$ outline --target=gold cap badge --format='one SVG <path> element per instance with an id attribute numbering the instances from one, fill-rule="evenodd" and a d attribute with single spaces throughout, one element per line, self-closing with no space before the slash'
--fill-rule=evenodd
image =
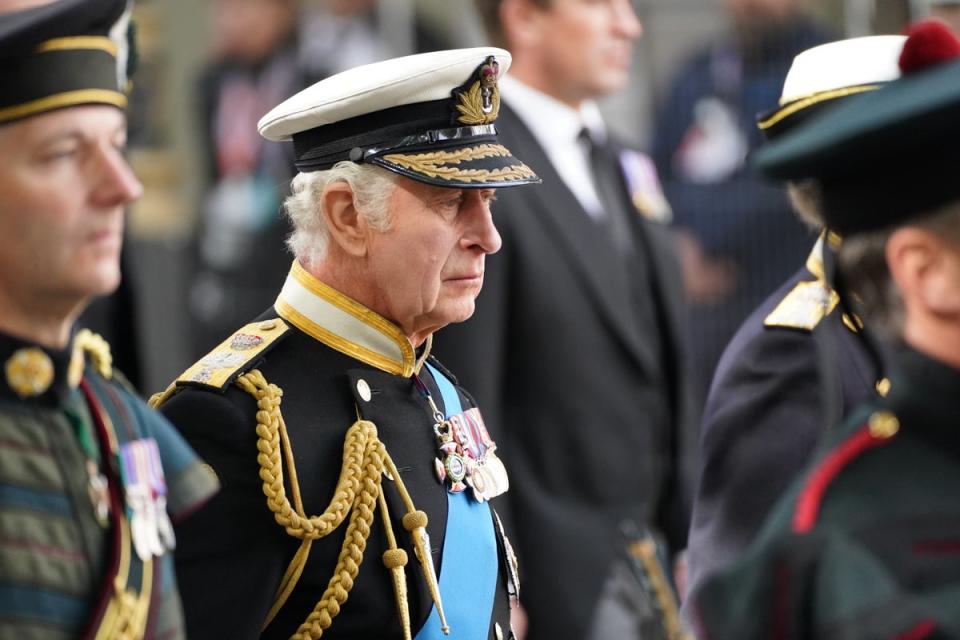
<path id="1" fill-rule="evenodd" d="M 455 90 L 458 100 L 456 108 L 460 115 L 457 119 L 459 123 L 467 125 L 484 125 L 492 123 L 497 119 L 500 103 L 499 90 L 497 84 L 500 71 L 500 67 L 494 56 L 488 56 L 485 61 L 475 73 L 478 78 L 471 83 L 468 90 L 461 92 Z"/>

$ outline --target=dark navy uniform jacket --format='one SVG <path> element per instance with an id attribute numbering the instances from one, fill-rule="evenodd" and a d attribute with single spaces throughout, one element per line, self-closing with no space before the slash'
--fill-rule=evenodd
<path id="1" fill-rule="evenodd" d="M 793 639 L 960 638 L 960 501 L 960 370 L 908 348 L 893 359 L 890 394 L 855 411 L 845 425 L 830 433 L 809 471 L 782 500 L 747 555 L 733 567 L 706 581 L 691 607 L 703 638 L 789 638 Z"/>
<path id="2" fill-rule="evenodd" d="M 437 575 L 442 580 L 441 561 L 447 524 L 447 492 L 434 475 L 436 448 L 430 409 L 412 379 L 416 357 L 409 341 L 396 326 L 316 280 L 296 264 L 276 305 L 181 375 L 176 394 L 160 407 L 215 470 L 223 483 L 222 493 L 178 531 L 177 568 L 190 638 L 287 638 L 295 633 L 320 600 L 334 572 L 348 522 L 313 543 L 308 562 L 291 596 L 270 624 L 261 631 L 283 575 L 300 543 L 279 525 L 267 505 L 258 462 L 257 399 L 231 382 L 242 372 L 256 369 L 283 391 L 281 410 L 292 447 L 305 513 L 311 517 L 323 513 L 332 498 L 343 460 L 345 432 L 359 417 L 373 422 L 417 509 L 426 512 Z M 378 506 L 357 578 L 346 602 L 323 638 L 402 638 L 391 578 L 380 557 L 388 548 Z M 407 552 L 406 576 L 413 636 L 423 626 L 433 605 L 401 518 L 407 512 L 394 483 L 385 477 L 383 485 L 398 546 Z M 483 636 L 495 640 L 498 624 L 505 639 L 509 634 L 509 609 L 503 551 L 493 551 L 498 573 L 492 610 L 476 611 L 489 631 Z M 427 366 L 418 373 L 442 412 L 443 401 Z M 299 284 L 299 297 L 287 296 L 291 280 Z M 463 410 L 473 405 L 468 396 L 459 391 Z M 471 599 L 475 584 L 464 584 L 462 594 Z M 285 467 L 287 492 L 290 496 L 289 470 Z"/>
<path id="3" fill-rule="evenodd" d="M 834 402 L 843 416 L 875 395 L 879 372 L 864 347 L 853 320 L 836 309 L 820 322 L 817 314 L 824 288 L 818 284 L 822 270 L 818 243 L 805 265 L 756 309 L 739 330 L 722 357 L 705 408 L 701 437 L 702 470 L 696 496 L 689 539 L 690 588 L 694 588 L 709 574 L 735 560 L 752 540 L 778 498 L 805 468 L 827 425 L 841 418 L 824 416 L 825 399 L 818 367 L 818 350 L 814 331 L 828 331 L 838 385 Z"/>

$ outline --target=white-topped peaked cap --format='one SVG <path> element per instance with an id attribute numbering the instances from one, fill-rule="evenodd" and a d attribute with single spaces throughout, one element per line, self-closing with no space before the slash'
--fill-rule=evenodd
<path id="1" fill-rule="evenodd" d="M 357 67 L 322 80 L 281 103 L 262 118 L 257 128 L 263 137 L 276 141 L 293 140 L 297 168 L 301 171 L 324 170 L 343 160 L 371 163 L 422 182 L 456 188 L 504 187 L 540 181 L 536 174 L 497 142 L 495 123 L 500 104 L 498 81 L 512 62 L 509 52 L 499 48 L 482 47 L 417 54 Z"/>
<path id="2" fill-rule="evenodd" d="M 882 35 L 855 38 L 828 43 L 806 50 L 796 56 L 786 77 L 780 101 L 781 105 L 825 92 L 852 87 L 890 82 L 900 77 L 899 57 L 907 36 L 899 35 Z"/>
<path id="3" fill-rule="evenodd" d="M 844 97 L 876 89 L 883 85 L 900 77 L 899 57 L 907 36 L 895 35 L 883 35 L 847 39 L 823 44 L 804 51 L 795 56 L 785 80 L 778 107 L 758 117 L 758 125 L 769 137 L 775 137 L 827 104 Z"/>

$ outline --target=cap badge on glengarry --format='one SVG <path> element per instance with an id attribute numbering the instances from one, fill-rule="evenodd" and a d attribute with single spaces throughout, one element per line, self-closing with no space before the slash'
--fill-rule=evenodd
<path id="1" fill-rule="evenodd" d="M 494 56 L 488 56 L 483 64 L 479 66 L 468 82 L 454 90 L 454 94 L 458 101 L 455 106 L 460 115 L 456 119 L 458 123 L 468 125 L 482 125 L 489 124 L 495 121 L 498 115 L 500 103 L 499 90 L 497 84 L 501 67 Z"/>

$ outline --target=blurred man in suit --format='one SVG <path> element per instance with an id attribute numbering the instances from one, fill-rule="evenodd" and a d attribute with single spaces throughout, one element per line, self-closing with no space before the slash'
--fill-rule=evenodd
<path id="1" fill-rule="evenodd" d="M 529 615 L 529 638 L 658 638 L 675 620 L 668 576 L 651 552 L 643 560 L 626 549 L 677 550 L 684 546 L 687 500 L 682 475 L 682 455 L 693 421 L 682 347 L 682 289 L 670 234 L 663 222 L 669 215 L 649 159 L 620 145 L 609 132 L 594 100 L 622 89 L 628 81 L 633 43 L 643 29 L 629 1 L 538 0 L 485 0 L 477 4 L 491 40 L 514 52 L 514 72 L 504 84 L 498 131 L 544 178 L 541 189 L 499 194 L 494 208 L 503 238 L 503 251 L 490 259 L 475 318 L 440 335 L 436 350 L 477 394 L 492 427 L 509 446 L 504 448 L 512 474 L 511 513 L 524 572 L 523 602 Z"/>

